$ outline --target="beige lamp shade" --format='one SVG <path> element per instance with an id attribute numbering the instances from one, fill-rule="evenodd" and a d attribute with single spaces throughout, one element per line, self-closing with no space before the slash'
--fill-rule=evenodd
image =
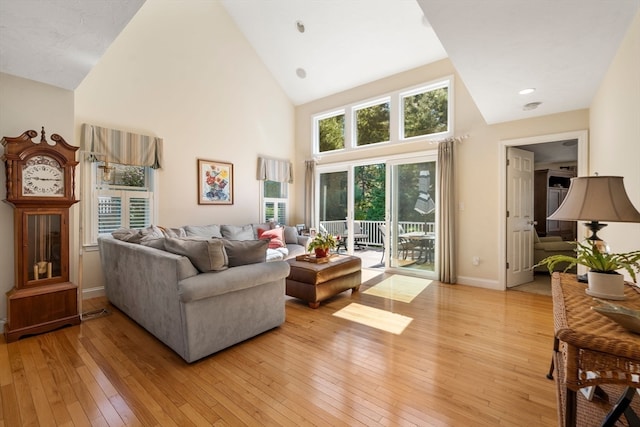
<path id="1" fill-rule="evenodd" d="M 560 206 L 548 219 L 553 220 L 576 220 L 620 222 L 640 222 L 640 215 L 629 199 L 623 184 L 623 177 L 609 176 L 573 177 L 567 195 Z"/>

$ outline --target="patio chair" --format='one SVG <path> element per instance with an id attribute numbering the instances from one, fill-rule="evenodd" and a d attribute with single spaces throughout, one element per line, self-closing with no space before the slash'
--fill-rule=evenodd
<path id="1" fill-rule="evenodd" d="M 397 238 L 398 244 L 398 257 L 402 256 L 403 259 L 406 259 L 409 251 L 411 251 L 413 260 L 413 250 L 416 246 L 415 243 L 405 238 L 399 236 L 404 233 L 403 229 L 399 224 L 398 229 L 398 234 Z M 385 242 L 386 228 L 384 224 L 378 226 L 381 235 L 383 244 L 383 249 L 381 261 L 382 263 L 384 260 L 384 256 L 386 249 L 384 242 Z"/>
<path id="2" fill-rule="evenodd" d="M 368 239 L 368 234 L 362 232 L 361 221 L 354 221 L 353 237 L 355 246 L 359 249 L 363 249 L 363 245 L 362 241 Z M 343 245 L 346 250 L 346 242 L 348 230 L 347 222 L 345 220 L 345 232 L 342 236 Z"/>

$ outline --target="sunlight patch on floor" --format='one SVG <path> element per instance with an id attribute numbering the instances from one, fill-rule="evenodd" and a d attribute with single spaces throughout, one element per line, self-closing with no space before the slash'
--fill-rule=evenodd
<path id="1" fill-rule="evenodd" d="M 410 324 L 413 319 L 409 317 L 379 309 L 370 307 L 355 303 L 352 303 L 333 314 L 334 316 L 375 328 L 398 335 L 402 333 L 406 327 Z"/>
<path id="2" fill-rule="evenodd" d="M 400 275 L 396 274 L 386 279 L 362 293 L 390 299 L 402 302 L 409 303 L 433 282 L 431 280 Z"/>

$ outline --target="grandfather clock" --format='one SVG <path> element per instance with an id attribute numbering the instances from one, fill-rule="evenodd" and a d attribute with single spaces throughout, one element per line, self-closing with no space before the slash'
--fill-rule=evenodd
<path id="1" fill-rule="evenodd" d="M 52 145 L 47 142 L 43 126 L 39 143 L 31 140 L 39 135 L 35 130 L 29 130 L 17 137 L 5 137 L 0 141 L 4 147 L 3 159 L 6 170 L 6 202 L 14 207 L 14 251 L 15 287 L 7 293 L 7 322 L 5 326 L 6 342 L 12 342 L 24 336 L 50 331 L 68 325 L 76 325 L 80 323 L 77 300 L 78 296 L 78 287 L 69 281 L 69 208 L 76 203 L 74 190 L 75 182 L 75 152 L 79 149 L 70 145 L 58 134 L 51 135 Z"/>

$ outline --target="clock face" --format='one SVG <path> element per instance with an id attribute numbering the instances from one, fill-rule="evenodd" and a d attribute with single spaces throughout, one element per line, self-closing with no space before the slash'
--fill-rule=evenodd
<path id="1" fill-rule="evenodd" d="M 64 176 L 63 169 L 59 163 L 54 159 L 48 156 L 42 155 L 37 155 L 30 158 L 24 165 L 22 171 L 22 196 L 29 196 L 64 197 Z"/>

